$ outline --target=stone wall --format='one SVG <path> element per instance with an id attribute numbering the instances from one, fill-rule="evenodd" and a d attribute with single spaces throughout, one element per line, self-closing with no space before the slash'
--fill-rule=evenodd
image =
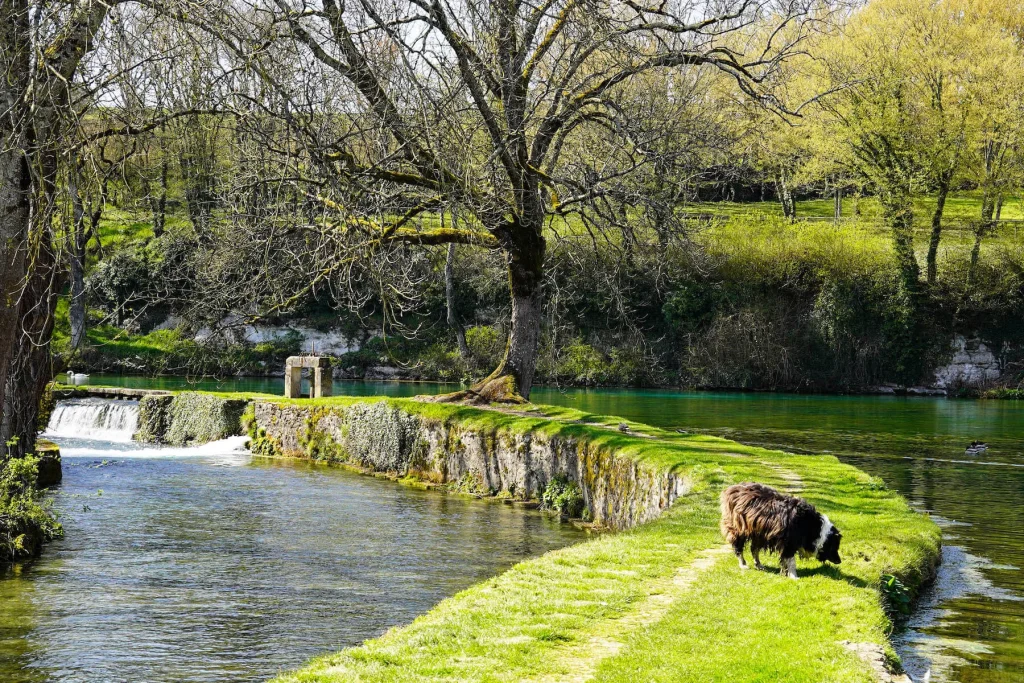
<path id="1" fill-rule="evenodd" d="M 176 395 L 147 395 L 140 399 L 139 424 L 135 440 L 180 446 L 206 443 L 242 433 L 241 417 L 249 401 L 238 399 L 229 399 L 210 394 L 186 392 Z"/>
<path id="2" fill-rule="evenodd" d="M 683 476 L 645 466 L 583 438 L 554 435 L 539 431 L 516 431 L 463 424 L 454 418 L 443 420 L 407 412 L 385 401 L 330 408 L 266 402 L 255 402 L 249 431 L 261 445 L 255 452 L 275 451 L 281 455 L 347 462 L 378 471 L 413 477 L 440 484 L 472 483 L 471 490 L 523 500 L 536 500 L 554 475 L 563 475 L 580 485 L 593 523 L 618 530 L 653 519 L 691 488 Z"/>

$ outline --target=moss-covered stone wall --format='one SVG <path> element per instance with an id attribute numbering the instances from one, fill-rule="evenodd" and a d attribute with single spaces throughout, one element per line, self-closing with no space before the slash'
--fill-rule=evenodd
<path id="1" fill-rule="evenodd" d="M 213 441 L 242 433 L 241 417 L 249 401 L 242 399 L 230 399 L 211 394 L 186 392 L 176 395 L 151 395 L 140 398 L 139 426 L 134 438 L 141 441 L 182 446 Z"/>
<path id="2" fill-rule="evenodd" d="M 261 452 L 344 463 L 444 485 L 460 490 L 523 500 L 537 500 L 549 482 L 559 475 L 580 485 L 587 515 L 595 524 L 616 529 L 627 528 L 654 518 L 691 487 L 686 477 L 639 463 L 583 438 L 552 435 L 540 429 L 515 430 L 464 422 L 455 417 L 437 418 L 409 412 L 387 400 L 338 406 L 308 405 L 259 401 L 253 405 L 249 431 Z"/>

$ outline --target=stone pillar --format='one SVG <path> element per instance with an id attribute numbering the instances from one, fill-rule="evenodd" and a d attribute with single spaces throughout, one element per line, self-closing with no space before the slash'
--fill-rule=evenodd
<path id="1" fill-rule="evenodd" d="M 302 357 L 289 357 L 286 362 L 285 375 L 285 398 L 301 398 L 301 393 Z"/>
<path id="2" fill-rule="evenodd" d="M 311 393 L 312 397 L 316 398 L 332 396 L 332 372 L 330 367 L 317 366 L 313 372 L 314 374 L 312 382 Z"/>

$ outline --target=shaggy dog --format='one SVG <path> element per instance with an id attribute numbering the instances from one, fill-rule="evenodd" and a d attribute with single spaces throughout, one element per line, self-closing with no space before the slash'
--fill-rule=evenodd
<path id="1" fill-rule="evenodd" d="M 748 569 L 743 553 L 746 542 L 750 541 L 755 566 L 762 570 L 759 555 L 762 550 L 780 553 L 781 572 L 793 579 L 797 578 L 795 556 L 798 552 L 805 557 L 813 555 L 821 562 L 841 563 L 838 551 L 842 535 L 824 514 L 819 514 L 812 505 L 804 500 L 783 494 L 768 486 L 756 483 L 743 483 L 728 487 L 721 495 L 721 531 L 734 550 L 741 568 Z"/>

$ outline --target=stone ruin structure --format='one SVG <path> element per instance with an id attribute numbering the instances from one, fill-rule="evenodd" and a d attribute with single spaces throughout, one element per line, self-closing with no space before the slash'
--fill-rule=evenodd
<path id="1" fill-rule="evenodd" d="M 329 358 L 318 356 L 293 356 L 287 358 L 285 370 L 285 398 L 301 398 L 301 381 L 303 369 L 310 369 L 310 398 L 328 397 L 332 395 L 332 376 Z"/>

